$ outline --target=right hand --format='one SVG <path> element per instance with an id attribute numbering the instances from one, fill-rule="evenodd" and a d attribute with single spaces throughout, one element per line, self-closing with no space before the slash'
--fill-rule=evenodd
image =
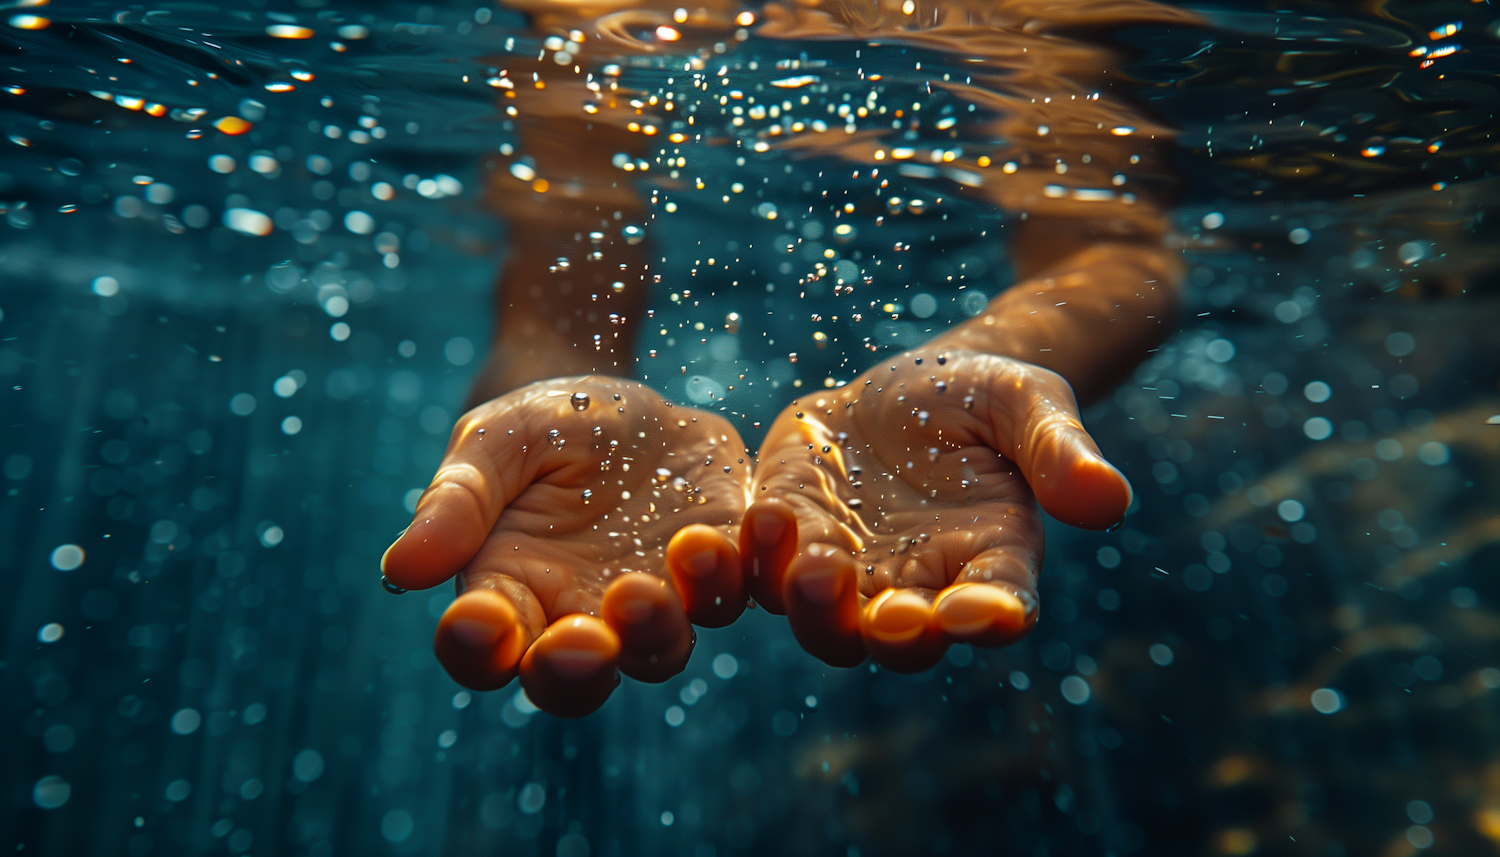
<path id="1" fill-rule="evenodd" d="M 618 683 L 618 672 L 645 681 L 662 682 L 683 670 L 695 641 L 690 622 L 707 627 L 727 626 L 747 605 L 734 531 L 745 509 L 750 481 L 749 454 L 734 427 L 715 414 L 671 404 L 639 382 L 585 375 L 538 382 L 482 404 L 459 419 L 439 470 L 417 504 L 414 522 L 385 553 L 381 569 L 391 583 L 410 590 L 430 587 L 457 576 L 460 594 L 440 619 L 434 644 L 437 656 L 454 680 L 474 690 L 496 690 L 518 676 L 533 704 L 555 715 L 579 717 L 599 708 Z"/>

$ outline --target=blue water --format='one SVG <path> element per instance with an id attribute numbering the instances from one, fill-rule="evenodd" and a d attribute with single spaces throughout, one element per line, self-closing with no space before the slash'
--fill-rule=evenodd
<path id="1" fill-rule="evenodd" d="M 1386 3 L 1375 13 L 1321 3 L 1198 7 L 1208 26 L 1130 25 L 1110 37 L 1129 49 L 1118 85 L 1154 120 L 1176 128 L 1172 220 L 1190 262 L 1180 330 L 1086 421 L 1137 490 L 1136 508 L 1120 530 L 1102 535 L 1050 527 L 1039 627 L 1005 651 L 953 648 L 940 666 L 917 676 L 829 668 L 799 650 L 782 620 L 759 611 L 700 637 L 687 672 L 662 686 L 626 681 L 598 714 L 573 722 L 538 713 L 515 688 L 471 695 L 444 675 L 429 646 L 448 588 L 394 598 L 380 590 L 378 562 L 436 465 L 489 340 L 489 300 L 506 231 L 481 194 L 493 158 L 517 139 L 489 81 L 507 57 L 534 56 L 542 39 L 517 13 L 472 5 L 304 3 L 269 6 L 69 3 L 0 9 L 0 442 L 0 579 L 9 582 L 0 702 L 11 739 L 1 758 L 0 846 L 25 854 L 840 854 L 1486 854 L 1500 849 L 1500 786 L 1496 780 L 1500 540 L 1500 315 L 1496 306 L 1497 14 L 1485 3 Z M 887 186 L 834 173 L 831 160 L 752 150 L 761 126 L 736 126 L 704 95 L 717 137 L 684 148 L 683 180 L 659 193 L 649 225 L 662 279 L 637 371 L 668 397 L 725 412 L 753 445 L 792 390 L 846 381 L 872 361 L 971 316 L 1010 282 L 1001 217 L 918 170 Z M 930 82 L 965 70 L 960 50 L 749 35 L 708 53 L 702 69 L 747 92 L 807 73 L 811 115 L 880 84 L 881 99 L 938 113 L 964 104 Z M 622 86 L 681 98 L 688 51 L 624 63 Z M 855 322 L 849 310 L 872 304 L 893 307 Z"/>

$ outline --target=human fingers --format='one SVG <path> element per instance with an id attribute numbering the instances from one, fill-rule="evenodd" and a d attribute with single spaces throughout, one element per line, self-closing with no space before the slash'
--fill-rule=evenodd
<path id="1" fill-rule="evenodd" d="M 454 680 L 468 688 L 482 691 L 499 689 L 515 678 L 523 655 L 545 623 L 540 605 L 528 589 L 512 578 L 496 576 L 489 585 L 466 592 L 449 605 L 440 619 L 434 638 L 434 650 L 439 661 Z"/>
<path id="2" fill-rule="evenodd" d="M 624 674 L 641 681 L 660 682 L 675 676 L 685 668 L 694 644 L 694 635 L 682 602 L 666 581 L 653 575 L 639 572 L 621 575 L 605 590 L 600 610 L 601 617 L 620 640 L 619 669 Z"/>
<path id="3" fill-rule="evenodd" d="M 923 671 L 937 664 L 950 645 L 934 619 L 931 590 L 911 588 L 889 588 L 880 593 L 868 603 L 860 614 L 859 628 L 865 647 L 876 662 L 895 672 L 912 673 Z"/>
<path id="4" fill-rule="evenodd" d="M 535 466 L 526 453 L 526 435 L 503 428 L 523 408 L 558 406 L 543 399 L 518 392 L 470 412 L 457 423 L 440 467 L 417 504 L 413 522 L 385 552 L 380 570 L 391 583 L 406 589 L 430 588 L 452 577 L 478 553 L 505 507 L 527 487 L 535 477 Z"/>
<path id="5" fill-rule="evenodd" d="M 520 679 L 528 697 L 538 708 L 560 717 L 575 718 L 584 716 L 598 709 L 619 684 L 618 664 L 621 648 L 621 639 L 604 620 L 584 614 L 571 614 L 562 617 L 546 628 L 525 652 L 520 661 Z"/>
<path id="6" fill-rule="evenodd" d="M 1107 461 L 1083 425 L 1070 385 L 1059 375 L 1043 368 L 1003 358 L 988 358 L 983 363 L 988 396 L 986 444 L 1017 463 L 1042 507 L 1055 518 L 1073 526 L 1102 531 L 1122 521 L 1131 501 L 1131 487 L 1121 472 Z"/>
<path id="7" fill-rule="evenodd" d="M 785 573 L 797 552 L 798 530 L 796 514 L 788 503 L 776 497 L 753 503 L 746 512 L 739 532 L 739 546 L 744 584 L 751 598 L 764 609 L 775 614 L 784 614 L 786 610 L 783 594 Z"/>
<path id="8" fill-rule="evenodd" d="M 1013 644 L 1031 630 L 1039 616 L 1036 583 L 1040 552 L 1007 545 L 986 550 L 967 562 L 956 580 L 939 593 L 933 605 L 935 624 L 949 640 L 984 647 L 995 647 Z"/>
<path id="9" fill-rule="evenodd" d="M 704 524 L 692 524 L 678 531 L 667 545 L 666 563 L 688 617 L 694 624 L 710 628 L 728 626 L 739 617 L 745 608 L 745 582 L 743 578 L 739 550 L 735 543 L 719 530 Z"/>
<path id="10" fill-rule="evenodd" d="M 823 542 L 810 543 L 787 567 L 783 583 L 783 601 L 794 636 L 805 650 L 832 666 L 848 667 L 859 665 L 867 655 L 860 629 L 860 607 L 857 580 L 860 565 L 847 549 Z"/>

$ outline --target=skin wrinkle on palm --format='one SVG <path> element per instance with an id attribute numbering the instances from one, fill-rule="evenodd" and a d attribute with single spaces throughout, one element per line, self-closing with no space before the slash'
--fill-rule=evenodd
<path id="1" fill-rule="evenodd" d="M 1040 506 L 1066 523 L 1101 529 L 1116 523 L 1130 503 L 1130 487 L 1083 430 L 1077 406 L 1107 392 L 1168 334 L 1182 266 L 1169 246 L 1164 205 L 1148 192 L 1173 184 L 1164 151 L 1170 131 L 1112 93 L 1119 49 L 1057 33 L 1152 21 L 1192 24 L 1192 15 L 1145 2 L 967 4 L 959 1 L 853 6 L 790 0 L 750 13 L 761 38 L 885 42 L 972 56 L 974 82 L 938 81 L 943 90 L 991 115 L 972 130 L 1002 142 L 996 158 L 966 154 L 954 164 L 982 180 L 960 182 L 954 193 L 1024 217 L 1010 228 L 1016 283 L 980 313 L 913 351 L 883 360 L 843 387 L 802 395 L 775 420 L 755 458 L 728 423 L 708 412 L 669 403 L 640 384 L 604 376 L 628 376 L 652 271 L 643 247 L 620 232 L 650 210 L 612 159 L 648 157 L 655 142 L 640 131 L 663 118 L 625 89 L 588 86 L 575 70 L 654 53 L 703 51 L 744 23 L 743 8 L 722 2 L 678 13 L 675 4 L 621 9 L 622 4 L 520 3 L 538 33 L 579 36 L 572 65 L 504 58 L 517 84 L 504 92 L 530 172 L 513 175 L 510 158 L 496 158 L 486 198 L 511 225 L 509 253 L 497 285 L 495 343 L 438 475 L 382 567 L 394 584 L 417 589 L 456 576 L 460 594 L 440 621 L 434 648 L 452 676 L 473 689 L 500 687 L 517 676 L 537 706 L 565 717 L 586 714 L 604 703 L 620 674 L 662 682 L 684 668 L 694 640 L 689 622 L 715 627 L 734 621 L 749 599 L 773 612 L 785 612 L 803 648 L 832 664 L 849 666 L 870 658 L 901 672 L 927 669 L 953 641 L 1000 646 L 1023 636 L 1037 620 L 1036 575 L 1043 558 Z M 808 131 L 773 140 L 788 155 L 831 157 L 858 168 L 889 165 L 890 131 Z M 584 429 L 567 402 L 583 389 L 594 411 L 622 396 L 639 422 L 601 427 L 633 460 Z M 1127 173 L 1145 183 L 1130 194 L 1070 194 L 1066 189 L 1104 186 Z M 696 488 L 698 504 L 648 478 L 662 470 Z M 658 24 L 685 39 L 666 46 L 631 34 Z"/>

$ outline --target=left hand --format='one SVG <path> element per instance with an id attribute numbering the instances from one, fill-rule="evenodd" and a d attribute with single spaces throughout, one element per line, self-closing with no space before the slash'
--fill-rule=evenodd
<path id="1" fill-rule="evenodd" d="M 1036 503 L 1066 524 L 1102 530 L 1122 520 L 1132 494 L 1124 475 L 1107 463 L 1082 425 L 1070 386 L 1059 374 L 1018 360 L 933 345 L 883 361 L 843 387 L 804 394 L 778 416 L 759 452 L 752 500 L 739 533 L 747 590 L 767 610 L 787 613 L 794 633 L 806 650 L 833 666 L 854 666 L 868 655 L 894 671 L 919 671 L 934 665 L 953 642 L 995 647 L 1013 642 L 1029 631 L 1037 619 L 1036 575 L 1043 559 L 1043 533 Z"/>

